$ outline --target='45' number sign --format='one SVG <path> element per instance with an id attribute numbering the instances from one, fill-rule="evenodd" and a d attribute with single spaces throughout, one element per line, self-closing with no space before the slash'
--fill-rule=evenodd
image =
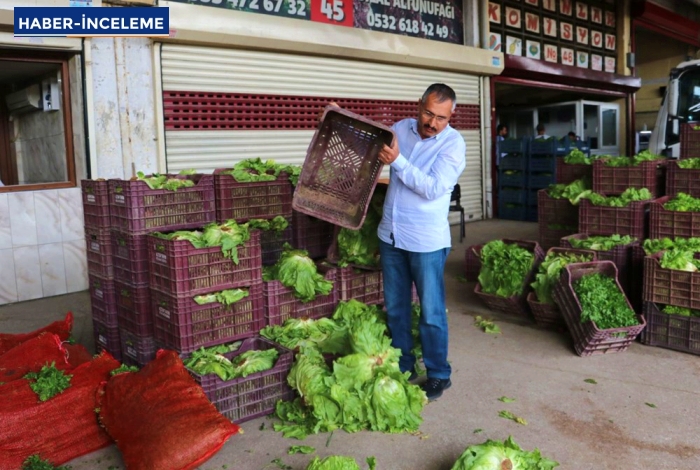
<path id="1" fill-rule="evenodd" d="M 311 21 L 320 22 L 351 27 L 354 27 L 353 4 L 353 0 L 311 0 Z"/>

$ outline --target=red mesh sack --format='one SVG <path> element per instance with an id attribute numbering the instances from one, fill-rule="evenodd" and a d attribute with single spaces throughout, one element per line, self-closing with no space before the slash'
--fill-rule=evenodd
<path id="1" fill-rule="evenodd" d="M 64 320 L 54 322 L 45 327 L 26 334 L 0 334 L 0 355 L 28 340 L 38 336 L 42 333 L 49 332 L 57 335 L 62 340 L 67 340 L 71 334 L 73 323 L 73 315 L 69 311 Z"/>
<path id="2" fill-rule="evenodd" d="M 48 333 L 44 333 L 37 337 L 31 339 L 11 349 L 4 354 L 0 356 L 0 383 L 8 383 L 14 380 L 20 379 L 30 372 L 39 372 L 44 365 L 54 363 L 56 368 L 60 370 L 64 370 L 73 368 L 67 359 L 67 352 L 62 346 L 60 338 L 54 334 Z"/>
<path id="3" fill-rule="evenodd" d="M 93 359 L 92 355 L 83 345 L 77 344 L 73 345 L 67 344 L 63 345 L 67 353 L 68 361 L 69 361 L 71 368 L 75 368 L 84 363 L 89 362 Z"/>
<path id="4" fill-rule="evenodd" d="M 176 352 L 167 350 L 158 350 L 155 360 L 151 361 L 138 372 L 118 374 L 101 386 L 97 396 L 100 422 L 115 441 L 122 455 L 126 468 L 130 470 L 151 470 L 155 469 L 184 470 L 194 469 L 213 456 L 231 436 L 237 433 L 240 428 L 219 413 L 206 397 L 201 388 L 188 373 Z"/>
<path id="5" fill-rule="evenodd" d="M 59 394 L 44 402 L 40 402 L 36 393 L 31 389 L 27 380 L 17 380 L 0 386 L 0 464 L 0 470 L 18 470 L 29 455 L 37 454 L 43 459 L 47 459 L 54 465 L 60 465 L 73 459 L 107 446 L 112 442 L 107 433 L 99 426 L 95 412 L 95 395 L 100 384 L 109 379 L 111 371 L 120 366 L 119 362 L 106 352 L 91 361 L 81 365 L 69 372 L 72 376 L 71 386 Z"/>

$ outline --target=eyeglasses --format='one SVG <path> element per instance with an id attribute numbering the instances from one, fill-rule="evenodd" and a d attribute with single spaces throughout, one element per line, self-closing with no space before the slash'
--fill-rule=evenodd
<path id="1" fill-rule="evenodd" d="M 449 117 L 442 116 L 438 116 L 431 112 L 425 109 L 421 109 L 421 114 L 427 119 L 432 121 L 434 118 L 438 123 L 442 124 L 445 123 L 449 121 Z"/>

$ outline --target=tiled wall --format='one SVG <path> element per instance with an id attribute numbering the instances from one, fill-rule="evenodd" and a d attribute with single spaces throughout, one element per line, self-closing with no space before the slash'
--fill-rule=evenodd
<path id="1" fill-rule="evenodd" d="M 0 194 L 0 305 L 15 302 L 86 290 L 88 286 L 81 191 L 79 187 L 59 190 L 33 191 Z"/>

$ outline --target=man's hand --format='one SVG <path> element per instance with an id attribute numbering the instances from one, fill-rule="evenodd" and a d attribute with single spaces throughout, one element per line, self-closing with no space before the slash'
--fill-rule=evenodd
<path id="1" fill-rule="evenodd" d="M 378 158 L 382 163 L 386 164 L 390 164 L 397 159 L 400 153 L 399 147 L 397 139 L 393 139 L 391 147 L 384 145 L 382 149 L 378 154 Z"/>

